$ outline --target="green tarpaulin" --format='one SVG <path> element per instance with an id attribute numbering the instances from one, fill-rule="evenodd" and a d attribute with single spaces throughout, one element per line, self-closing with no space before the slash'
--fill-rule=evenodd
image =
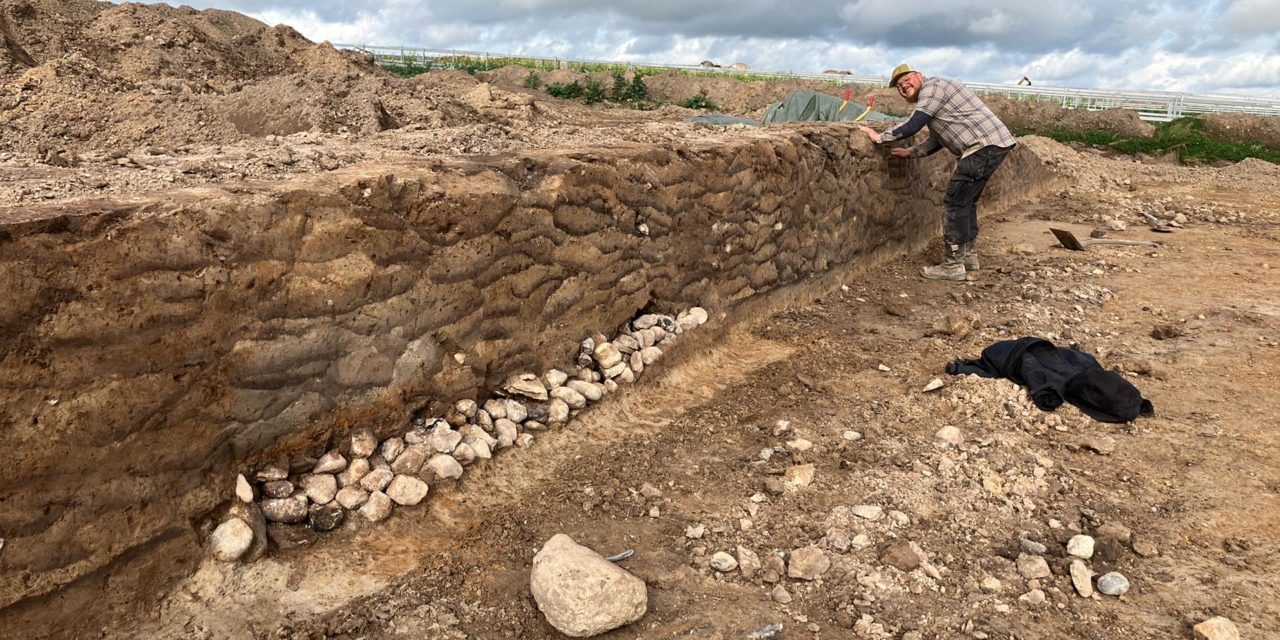
<path id="1" fill-rule="evenodd" d="M 851 101 L 841 110 L 842 99 L 834 96 L 808 91 L 795 91 L 788 95 L 785 100 L 770 105 L 766 110 L 762 121 L 720 114 L 705 114 L 687 118 L 688 122 L 722 125 L 743 124 L 758 126 L 762 124 L 797 121 L 828 121 L 837 122 L 854 120 L 866 109 L 866 105 Z M 862 120 L 866 121 L 903 120 L 871 110 Z"/>

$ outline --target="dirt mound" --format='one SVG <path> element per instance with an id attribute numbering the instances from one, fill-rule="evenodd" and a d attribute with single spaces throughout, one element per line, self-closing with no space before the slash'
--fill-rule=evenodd
<path id="1" fill-rule="evenodd" d="M 0 50 L 4 54 L 0 88 L 0 142 L 12 150 L 41 153 L 52 148 L 76 151 L 229 142 L 251 137 L 309 131 L 366 135 L 412 123 L 434 127 L 482 117 L 451 96 L 476 85 L 475 79 L 435 73 L 429 82 L 400 80 L 378 69 L 367 54 L 337 50 L 327 43 L 314 44 L 288 26 L 271 27 L 235 12 L 134 4 L 118 5 L 90 0 L 0 0 Z"/>
<path id="2" fill-rule="evenodd" d="M 1127 137 L 1151 137 L 1155 131 L 1154 126 L 1141 120 L 1135 111 L 1120 109 L 1110 109 L 1098 111 L 1091 111 L 1080 109 L 1067 109 L 1055 103 L 1012 100 L 1004 96 L 983 96 L 984 101 L 1012 131 L 1027 131 L 1044 132 L 1059 130 L 1071 132 L 1104 131 Z"/>
<path id="3" fill-rule="evenodd" d="M 1206 126 L 1206 131 L 1211 137 L 1236 142 L 1259 142 L 1274 150 L 1280 151 L 1280 117 L 1270 117 L 1242 114 L 1209 114 L 1202 117 Z"/>

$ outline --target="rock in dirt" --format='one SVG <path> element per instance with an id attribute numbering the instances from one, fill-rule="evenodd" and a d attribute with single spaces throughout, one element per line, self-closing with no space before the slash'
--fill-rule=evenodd
<path id="1" fill-rule="evenodd" d="M 1016 561 L 1017 567 L 1019 572 L 1025 579 L 1030 580 L 1050 577 L 1052 574 L 1047 562 L 1043 557 L 1023 553 L 1019 555 Z"/>
<path id="2" fill-rule="evenodd" d="M 1025 538 L 1019 538 L 1019 545 L 1026 552 L 1037 555 L 1043 555 L 1047 553 L 1048 549 L 1044 544 Z"/>
<path id="3" fill-rule="evenodd" d="M 230 518 L 219 525 L 213 532 L 210 538 L 210 546 L 214 557 L 220 561 L 231 562 L 238 560 L 252 545 L 254 538 L 253 531 L 247 523 L 237 518 Z"/>
<path id="4" fill-rule="evenodd" d="M 1081 441 L 1081 446 L 1090 451 L 1103 455 L 1109 455 L 1115 451 L 1117 447 L 1116 439 L 1103 435 L 1090 435 Z"/>
<path id="5" fill-rule="evenodd" d="M 336 477 L 331 474 L 311 474 L 301 478 L 301 486 L 312 503 L 322 505 L 331 502 L 334 498 L 338 490 Z"/>
<path id="6" fill-rule="evenodd" d="M 324 505 L 313 505 L 309 510 L 308 521 L 312 529 L 318 532 L 326 532 L 338 528 L 345 519 L 346 511 L 342 506 L 335 501 Z"/>
<path id="7" fill-rule="evenodd" d="M 263 485 L 263 493 L 270 498 L 286 498 L 290 496 L 294 493 L 294 485 L 287 480 L 277 480 L 268 482 Z"/>
<path id="8" fill-rule="evenodd" d="M 428 495 L 429 487 L 426 483 L 415 477 L 403 475 L 398 475 L 390 483 L 385 492 L 388 497 L 397 504 L 403 506 L 414 506 L 420 503 Z"/>
<path id="9" fill-rule="evenodd" d="M 549 540 L 534 557 L 530 580 L 531 591 L 536 603 L 550 624 L 569 637 L 587 637 L 597 635 L 639 620 L 647 612 L 647 590 L 644 582 L 587 548 L 577 544 L 566 534 L 558 534 Z"/>
<path id="10" fill-rule="evenodd" d="M 783 482 L 787 490 L 792 491 L 798 491 L 810 485 L 814 479 L 816 468 L 814 464 L 792 465 L 785 470 Z"/>
<path id="11" fill-rule="evenodd" d="M 306 519 L 308 506 L 305 502 L 289 497 L 287 498 L 272 498 L 261 501 L 261 509 L 266 519 L 273 522 L 288 523 L 298 523 Z"/>
<path id="12" fill-rule="evenodd" d="M 816 580 L 828 570 L 830 569 L 831 563 L 824 553 L 819 547 L 811 545 L 792 552 L 790 561 L 788 564 L 787 575 L 792 578 L 804 580 Z"/>
<path id="13" fill-rule="evenodd" d="M 350 439 L 351 443 L 350 452 L 353 457 L 358 458 L 366 458 L 372 455 L 377 450 L 378 440 L 369 429 L 360 429 L 351 435 Z"/>
<path id="14" fill-rule="evenodd" d="M 963 444 L 964 440 L 962 432 L 957 428 L 948 424 L 936 432 L 935 437 L 938 440 L 949 445 L 958 447 Z"/>
<path id="15" fill-rule="evenodd" d="M 503 388 L 505 392 L 511 395 L 526 397 L 538 401 L 545 401 L 549 398 L 547 390 L 543 383 L 533 374 L 520 374 L 508 378 L 504 383 Z M 508 417 L 510 417 L 510 407 L 508 407 Z"/>
<path id="16" fill-rule="evenodd" d="M 736 555 L 741 575 L 747 579 L 753 578 L 760 570 L 762 565 L 760 559 L 756 553 L 745 547 L 739 545 L 736 549 Z"/>
<path id="17" fill-rule="evenodd" d="M 587 400 L 591 402 L 596 402 L 602 399 L 605 391 L 604 387 L 596 383 L 579 380 L 570 380 L 566 386 L 581 395 Z"/>
<path id="18" fill-rule="evenodd" d="M 317 462 L 311 473 L 317 474 L 324 473 L 334 473 L 339 472 L 345 469 L 347 465 L 347 460 L 339 453 L 335 451 L 324 453 Z"/>
<path id="19" fill-rule="evenodd" d="M 450 453 L 462 441 L 462 434 L 445 425 L 439 425 L 430 432 L 427 443 L 435 452 L 442 453 Z"/>
<path id="20" fill-rule="evenodd" d="M 884 509 L 877 505 L 857 505 L 850 509 L 851 513 L 856 516 L 867 520 L 874 521 L 881 519 L 884 515 Z"/>
<path id="21" fill-rule="evenodd" d="M 571 387 L 563 386 L 552 390 L 551 394 L 554 398 L 563 402 L 571 409 L 580 410 L 586 407 L 588 398 Z"/>
<path id="22" fill-rule="evenodd" d="M 389 463 L 393 462 L 405 449 L 406 445 L 404 439 L 399 437 L 393 437 L 383 442 L 380 449 L 380 453 L 383 459 Z"/>
<path id="23" fill-rule="evenodd" d="M 347 509 L 355 510 L 361 507 L 367 500 L 369 496 L 369 492 L 357 486 L 351 486 L 340 489 L 335 497 L 336 502 Z"/>
<path id="24" fill-rule="evenodd" d="M 1235 624 L 1227 618 L 1218 616 L 1204 621 L 1194 626 L 1193 631 L 1196 640 L 1240 640 L 1240 634 Z"/>
<path id="25" fill-rule="evenodd" d="M 926 393 L 941 389 L 944 385 L 943 381 L 939 378 L 933 378 L 930 382 L 923 387 L 922 391 Z"/>
<path id="26" fill-rule="evenodd" d="M 700 539 L 704 536 L 706 528 L 701 524 L 693 525 L 686 528 L 685 533 L 686 538 L 691 539 Z"/>
<path id="27" fill-rule="evenodd" d="M 344 487 L 353 485 L 357 483 L 367 475 L 372 469 L 370 462 L 367 458 L 353 458 L 348 465 L 346 469 L 336 475 L 339 486 Z"/>
<path id="28" fill-rule="evenodd" d="M 1092 537 L 1085 535 L 1075 535 L 1067 542 L 1066 549 L 1068 554 L 1077 558 L 1086 559 L 1093 558 L 1095 542 Z"/>
<path id="29" fill-rule="evenodd" d="M 238 499 L 244 503 L 250 503 L 254 501 L 254 495 L 252 487 L 243 474 L 238 474 L 236 480 L 235 493 Z"/>
<path id="30" fill-rule="evenodd" d="M 358 486 L 366 491 L 383 491 L 396 475 L 390 468 L 380 468 L 372 471 L 358 482 Z"/>
<path id="31" fill-rule="evenodd" d="M 410 475 L 418 473 L 431 452 L 427 445 L 423 444 L 415 444 L 407 447 L 391 464 L 391 469 L 394 473 Z"/>
<path id="32" fill-rule="evenodd" d="M 1097 582 L 1097 590 L 1105 595 L 1120 596 L 1126 593 L 1130 589 L 1130 584 L 1127 578 L 1123 575 L 1117 572 L 1110 572 L 1100 577 Z"/>
<path id="33" fill-rule="evenodd" d="M 896 568 L 905 572 L 909 572 L 919 567 L 924 560 L 918 552 L 916 547 L 906 539 L 896 539 L 886 544 L 880 549 L 879 556 L 882 563 Z"/>
<path id="34" fill-rule="evenodd" d="M 774 623 L 755 630 L 751 632 L 746 636 L 746 640 L 779 640 L 784 629 L 783 623 Z"/>
<path id="35" fill-rule="evenodd" d="M 736 558 L 732 555 L 722 551 L 714 553 L 710 560 L 710 565 L 712 569 L 721 572 L 728 572 L 738 568 L 739 564 Z"/>
<path id="36" fill-rule="evenodd" d="M 449 455 L 443 454 L 439 454 L 432 457 L 424 467 L 423 473 L 430 472 L 435 478 L 444 479 L 456 479 L 461 477 L 464 472 L 462 465 L 456 459 Z"/>
<path id="37" fill-rule="evenodd" d="M 372 492 L 358 512 L 367 520 L 371 522 L 380 522 L 390 516 L 393 506 L 391 498 L 386 494 L 382 492 Z"/>
<path id="38" fill-rule="evenodd" d="M 1076 559 L 1071 562 L 1070 569 L 1070 574 L 1073 585 L 1081 597 L 1088 598 L 1093 595 L 1092 577 L 1093 573 L 1082 560 Z"/>
<path id="39" fill-rule="evenodd" d="M 771 598 L 776 602 L 780 604 L 789 604 L 793 599 L 790 593 L 785 589 L 783 585 L 777 584 L 770 593 Z"/>

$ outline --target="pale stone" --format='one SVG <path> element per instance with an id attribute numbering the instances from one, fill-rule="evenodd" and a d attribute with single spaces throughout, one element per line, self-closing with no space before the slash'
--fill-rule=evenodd
<path id="1" fill-rule="evenodd" d="M 521 433 L 516 439 L 515 446 L 526 449 L 531 447 L 535 439 L 533 435 L 529 433 Z"/>
<path id="2" fill-rule="evenodd" d="M 385 494 L 398 505 L 405 506 L 413 506 L 419 504 L 428 495 L 429 487 L 425 482 L 415 477 L 404 475 L 397 475 L 386 488 Z"/>
<path id="3" fill-rule="evenodd" d="M 605 389 L 601 384 L 579 380 L 570 380 L 566 386 L 584 397 L 588 402 L 597 402 L 601 400 L 605 393 Z"/>
<path id="4" fill-rule="evenodd" d="M 528 417 L 528 408 L 522 403 L 513 399 L 509 399 L 505 401 L 506 415 L 507 419 L 518 424 L 524 422 Z"/>
<path id="5" fill-rule="evenodd" d="M 365 503 L 370 493 L 358 486 L 349 486 L 341 489 L 336 493 L 335 500 L 346 509 L 353 510 L 357 509 Z"/>
<path id="6" fill-rule="evenodd" d="M 643 330 L 651 328 L 658 324 L 659 318 L 658 314 L 643 314 L 632 321 L 632 327 L 637 330 Z"/>
<path id="7" fill-rule="evenodd" d="M 815 465 L 811 464 L 789 466 L 785 471 L 783 482 L 788 490 L 793 491 L 798 491 L 810 485 L 814 480 L 816 469 Z"/>
<path id="8" fill-rule="evenodd" d="M 789 592 L 785 589 L 783 585 L 777 584 L 770 593 L 772 600 L 780 604 L 789 604 L 793 599 Z"/>
<path id="9" fill-rule="evenodd" d="M 497 442 L 495 438 L 493 446 L 486 441 L 478 439 L 468 441 L 464 441 L 463 445 L 468 447 L 473 451 L 475 460 L 487 460 L 492 458 L 492 451 Z"/>
<path id="10" fill-rule="evenodd" d="M 350 450 L 351 455 L 355 458 L 366 458 L 372 455 L 377 450 L 378 440 L 369 429 L 361 429 L 350 435 L 350 441 L 351 445 Z"/>
<path id="11" fill-rule="evenodd" d="M 454 410 L 468 419 L 471 419 L 476 417 L 479 407 L 475 401 L 471 399 L 460 399 L 454 403 Z"/>
<path id="12" fill-rule="evenodd" d="M 561 387 L 565 385 L 569 378 L 568 374 L 562 371 L 555 369 L 550 369 L 544 376 L 547 388 L 553 390 Z"/>
<path id="13" fill-rule="evenodd" d="M 1034 606 L 1042 604 L 1046 601 L 1046 595 L 1043 590 L 1036 588 L 1038 589 L 1033 589 L 1019 597 L 1019 600 L 1026 602 Z"/>
<path id="14" fill-rule="evenodd" d="M 700 307 L 693 307 L 688 310 L 689 315 L 697 319 L 698 326 L 704 324 L 708 321 L 709 316 L 707 311 Z"/>
<path id="15" fill-rule="evenodd" d="M 333 500 L 338 489 L 336 478 L 331 474 L 311 474 L 302 477 L 301 482 L 302 488 L 311 502 L 321 505 L 327 504 Z"/>
<path id="16" fill-rule="evenodd" d="M 935 435 L 937 439 L 947 444 L 958 447 L 963 444 L 964 440 L 963 434 L 959 429 L 950 425 L 941 428 Z"/>
<path id="17" fill-rule="evenodd" d="M 616 366 L 623 362 L 623 358 L 621 353 L 611 342 L 604 342 L 596 345 L 593 351 L 593 357 L 599 365 L 602 370 L 606 370 Z"/>
<path id="18" fill-rule="evenodd" d="M 450 453 L 461 442 L 463 435 L 459 432 L 447 426 L 441 425 L 431 431 L 429 437 L 427 444 L 436 452 L 441 453 Z"/>
<path id="19" fill-rule="evenodd" d="M 456 461 L 465 466 L 471 464 L 476 458 L 475 450 L 469 445 L 465 443 L 460 443 L 455 449 L 451 455 Z"/>
<path id="20" fill-rule="evenodd" d="M 1026 579 L 1030 580 L 1050 577 L 1052 574 L 1046 560 L 1042 557 L 1023 553 L 1019 555 L 1016 562 L 1019 573 Z"/>
<path id="21" fill-rule="evenodd" d="M 447 454 L 437 454 L 430 459 L 423 468 L 425 474 L 428 470 L 434 478 L 446 479 L 453 479 L 460 478 L 464 472 L 462 467 L 458 460 Z"/>
<path id="22" fill-rule="evenodd" d="M 396 475 L 391 469 L 387 468 L 373 470 L 363 478 L 359 483 L 360 488 L 370 492 L 377 491 L 383 491 Z"/>
<path id="23" fill-rule="evenodd" d="M 418 473 L 426 459 L 431 454 L 426 444 L 415 444 L 407 447 L 391 464 L 391 470 L 397 474 L 401 474 L 412 475 Z"/>
<path id="24" fill-rule="evenodd" d="M 238 499 L 244 503 L 252 503 L 254 499 L 254 495 L 252 487 L 243 474 L 238 474 L 236 479 L 235 494 Z"/>
<path id="25" fill-rule="evenodd" d="M 549 397 L 545 386 L 535 375 L 526 373 L 512 376 L 507 379 L 504 383 L 503 388 L 508 394 L 522 396 L 539 401 L 546 401 Z"/>
<path id="26" fill-rule="evenodd" d="M 706 529 L 705 525 L 700 524 L 696 525 L 692 525 L 686 528 L 685 533 L 686 538 L 693 539 L 701 539 L 705 534 Z"/>
<path id="27" fill-rule="evenodd" d="M 338 484 L 343 487 L 350 486 L 357 483 L 366 475 L 371 471 L 371 465 L 367 458 L 354 458 L 348 465 L 346 469 L 337 475 Z"/>
<path id="28" fill-rule="evenodd" d="M 625 372 L 631 373 L 632 379 L 630 380 L 619 380 L 622 382 L 634 382 L 634 374 L 625 362 L 619 362 L 613 366 L 606 368 L 602 368 L 601 373 L 607 378 L 612 379 L 616 379 Z"/>
<path id="29" fill-rule="evenodd" d="M 873 521 L 878 520 L 884 516 L 884 512 L 883 508 L 877 505 L 856 505 L 850 509 L 854 516 Z"/>
<path id="30" fill-rule="evenodd" d="M 923 388 L 923 392 L 929 392 L 934 391 L 940 389 L 944 386 L 943 381 L 939 378 L 934 378 Z"/>
<path id="31" fill-rule="evenodd" d="M 630 357 L 626 359 L 628 365 L 632 370 L 637 375 L 643 372 L 645 366 L 640 352 L 637 351 L 630 354 Z"/>
<path id="32" fill-rule="evenodd" d="M 635 372 L 624 363 L 624 364 L 619 365 L 622 369 L 617 375 L 615 379 L 621 383 L 631 383 L 635 382 L 636 378 Z"/>
<path id="33" fill-rule="evenodd" d="M 738 562 L 734 556 L 726 552 L 721 551 L 714 553 L 710 560 L 710 567 L 715 570 L 721 572 L 728 572 L 738 568 Z"/>
<path id="34" fill-rule="evenodd" d="M 1193 631 L 1196 640 L 1240 640 L 1240 634 L 1238 629 L 1232 621 L 1224 617 L 1219 616 L 1204 621 L 1194 626 Z"/>
<path id="35" fill-rule="evenodd" d="M 792 552 L 787 571 L 788 577 L 804 580 L 816 580 L 830 568 L 831 562 L 819 547 L 810 545 Z"/>
<path id="36" fill-rule="evenodd" d="M 565 424 L 568 420 L 570 416 L 570 406 L 563 400 L 557 398 L 550 401 L 547 411 L 548 415 L 548 422 L 551 424 Z"/>
<path id="37" fill-rule="evenodd" d="M 600 634 L 639 620 L 647 612 L 647 591 L 644 582 L 587 548 L 577 544 L 568 535 L 558 534 L 549 540 L 534 557 L 530 580 L 530 588 L 535 601 L 549 623 L 563 634 L 572 637 L 588 637 Z"/>
<path id="38" fill-rule="evenodd" d="M 980 586 L 982 590 L 991 593 L 997 593 L 1001 592 L 1003 588 L 1003 584 L 999 579 L 989 576 L 982 581 Z"/>
<path id="39" fill-rule="evenodd" d="M 498 419 L 507 417 L 506 403 L 498 399 L 490 399 L 485 402 L 483 406 L 484 411 L 488 413 L 490 417 L 496 421 Z"/>
<path id="40" fill-rule="evenodd" d="M 404 439 L 399 437 L 393 437 L 383 442 L 380 452 L 384 460 L 389 463 L 393 462 L 405 449 L 406 445 Z"/>
<path id="41" fill-rule="evenodd" d="M 339 472 L 345 469 L 347 465 L 347 460 L 339 453 L 335 451 L 330 451 L 321 456 L 311 473 L 332 473 Z"/>
<path id="42" fill-rule="evenodd" d="M 761 569 L 762 565 L 759 556 L 751 550 L 743 546 L 739 546 L 735 549 L 740 572 L 743 577 L 747 579 L 753 578 Z"/>
<path id="43" fill-rule="evenodd" d="M 569 408 L 579 410 L 585 408 L 587 404 L 587 399 L 585 396 L 569 386 L 563 386 L 552 390 L 551 394 L 553 398 L 563 401 Z"/>
<path id="44" fill-rule="evenodd" d="M 370 522 L 379 522 L 389 517 L 393 509 L 392 499 L 385 493 L 379 491 L 377 492 L 372 492 L 364 503 L 359 509 L 360 515 Z"/>
<path id="45" fill-rule="evenodd" d="M 228 562 L 237 561 L 252 545 L 255 536 L 250 526 L 239 518 L 230 518 L 219 525 L 213 532 L 210 538 L 210 547 L 215 558 L 221 561 Z"/>
<path id="46" fill-rule="evenodd" d="M 1118 572 L 1111 572 L 1099 577 L 1097 583 L 1097 590 L 1105 595 L 1116 596 L 1120 596 L 1126 593 L 1130 589 L 1130 584 L 1127 578 Z"/>
<path id="47" fill-rule="evenodd" d="M 630 354 L 640 349 L 640 345 L 638 340 L 630 334 L 624 333 L 615 338 L 612 342 L 617 349 L 624 354 Z"/>
<path id="48" fill-rule="evenodd" d="M 261 508 L 264 516 L 269 521 L 285 523 L 296 523 L 305 520 L 307 513 L 307 504 L 291 497 L 285 498 L 272 498 L 261 501 Z"/>
<path id="49" fill-rule="evenodd" d="M 1081 597 L 1088 598 L 1093 595 L 1092 577 L 1093 573 L 1082 560 L 1076 559 L 1071 562 L 1070 569 L 1070 574 L 1073 585 Z"/>
<path id="50" fill-rule="evenodd" d="M 1069 555 L 1084 559 L 1088 559 L 1092 557 L 1094 552 L 1095 542 L 1092 537 L 1085 535 L 1075 535 L 1067 542 L 1066 549 Z"/>

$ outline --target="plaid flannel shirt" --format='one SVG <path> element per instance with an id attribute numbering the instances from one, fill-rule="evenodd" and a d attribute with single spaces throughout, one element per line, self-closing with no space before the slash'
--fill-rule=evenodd
<path id="1" fill-rule="evenodd" d="M 1016 139 L 1007 128 L 970 88 L 959 82 L 942 77 L 932 77 L 925 79 L 919 92 L 915 110 L 932 117 L 928 125 L 930 132 L 928 139 L 912 148 L 912 157 L 920 157 L 932 154 L 943 147 L 962 158 L 971 154 L 986 146 L 1011 147 L 1016 144 Z M 893 141 L 907 136 L 896 135 L 901 126 L 881 134 L 878 139 L 881 143 Z"/>

